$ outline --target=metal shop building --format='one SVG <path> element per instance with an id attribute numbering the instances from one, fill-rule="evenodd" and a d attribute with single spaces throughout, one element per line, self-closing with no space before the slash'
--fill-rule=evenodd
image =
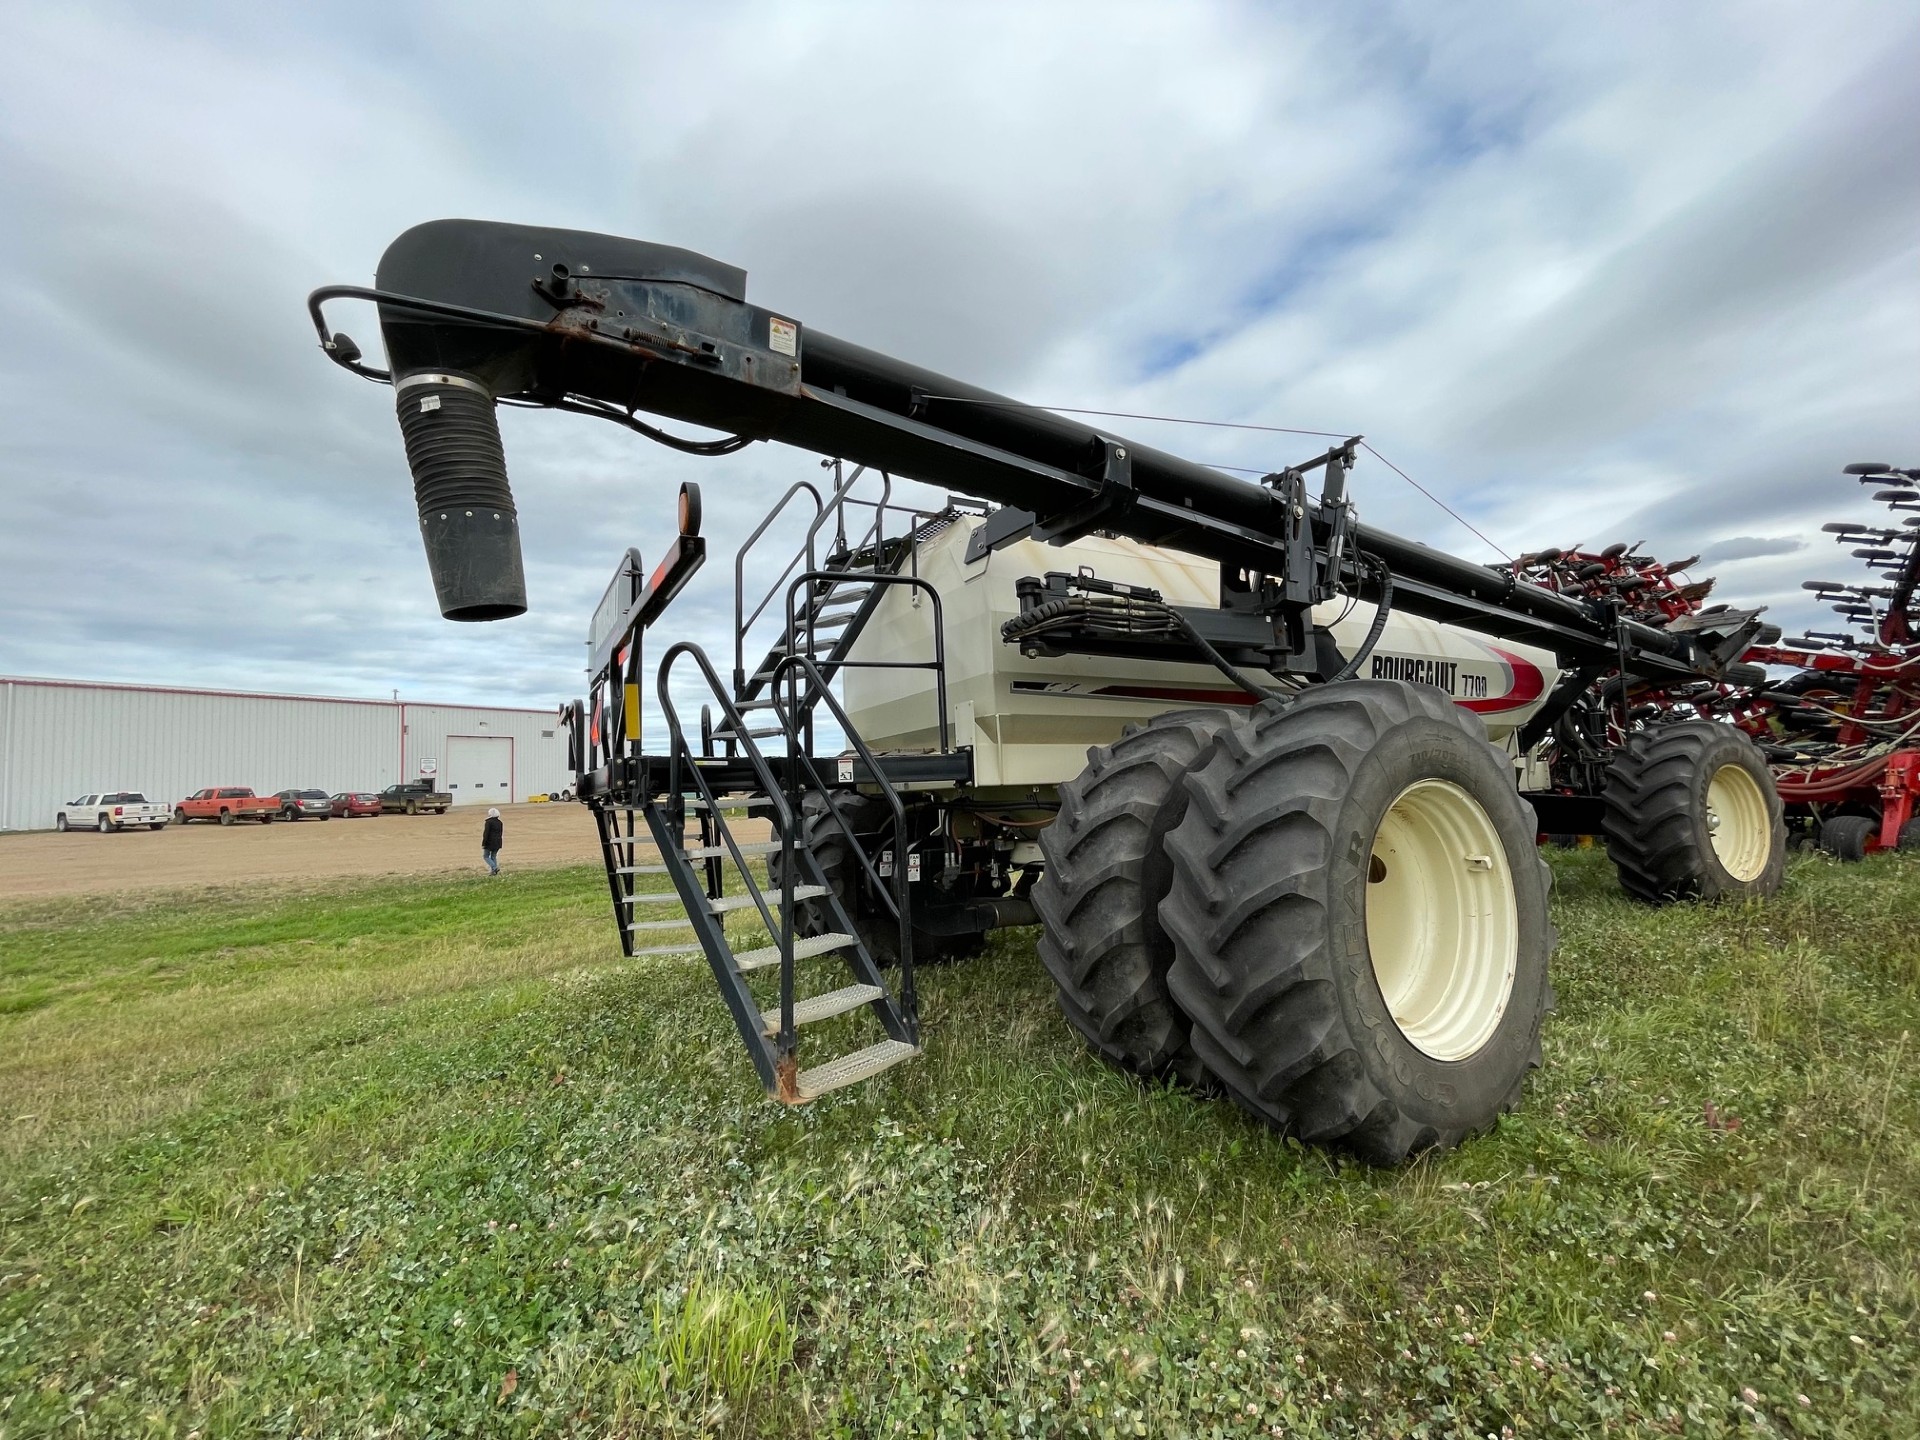
<path id="1" fill-rule="evenodd" d="M 168 803 L 215 785 L 249 786 L 263 795 L 287 788 L 370 791 L 429 775 L 460 804 L 503 804 L 572 788 L 563 735 L 554 711 L 266 694 L 0 676 L 0 831 L 52 829 L 58 806 L 90 791 L 135 790 Z"/>

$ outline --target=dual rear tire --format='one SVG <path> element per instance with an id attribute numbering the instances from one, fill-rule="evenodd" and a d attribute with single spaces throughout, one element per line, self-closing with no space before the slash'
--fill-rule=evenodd
<path id="1" fill-rule="evenodd" d="M 1505 755 L 1487 743 L 1480 721 L 1433 688 L 1384 681 L 1351 681 L 1259 707 L 1243 720 L 1168 715 L 1091 754 L 1087 772 L 1062 790 L 1061 820 L 1041 837 L 1049 864 L 1034 897 L 1048 928 L 1040 950 L 1058 984 L 1063 1012 L 1092 1046 L 1125 1070 L 1215 1083 L 1260 1121 L 1310 1142 L 1338 1146 L 1373 1164 L 1391 1164 L 1488 1128 L 1518 1101 L 1528 1071 L 1539 1063 L 1540 1024 L 1550 1008 L 1548 874 L 1535 849 L 1533 817 L 1515 790 Z"/>
<path id="2" fill-rule="evenodd" d="M 1208 1081 L 1190 1042 L 1190 1023 L 1167 989 L 1174 944 L 1161 925 L 1159 907 L 1173 884 L 1173 865 L 1164 840 L 1187 813 L 1185 777 L 1230 722 L 1226 711 L 1203 709 L 1171 712 L 1127 729 L 1115 744 L 1090 750 L 1088 766 L 1076 780 L 1060 787 L 1060 814 L 1039 838 L 1047 862 L 1032 894 L 1043 926 L 1038 953 L 1055 981 L 1062 1013 L 1094 1051 L 1121 1068 L 1147 1078 L 1173 1076 L 1198 1086 Z"/>
<path id="3" fill-rule="evenodd" d="M 1234 719 L 1223 712 L 1176 712 L 1130 729 L 1114 745 L 1090 751 L 1086 771 L 1061 789 L 1061 816 L 1040 838 L 1048 862 L 1033 897 L 1046 929 L 1039 946 L 1067 1019 L 1097 1053 L 1128 1072 L 1221 1088 L 1247 1112 L 1280 1131 L 1387 1166 L 1489 1129 L 1519 1103 L 1554 999 L 1547 964 L 1556 939 L 1547 908 L 1551 876 L 1536 847 L 1537 818 L 1516 789 L 1510 756 L 1488 742 L 1479 719 L 1433 688 L 1371 679 L 1321 687 Z M 1614 763 L 1604 798 L 1608 846 L 1627 892 L 1652 903 L 1767 895 L 1779 887 L 1786 849 L 1780 802 L 1760 751 L 1732 726 L 1686 721 L 1635 734 Z"/>

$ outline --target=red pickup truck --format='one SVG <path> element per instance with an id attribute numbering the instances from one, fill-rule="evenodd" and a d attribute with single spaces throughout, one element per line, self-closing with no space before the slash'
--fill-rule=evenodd
<path id="1" fill-rule="evenodd" d="M 178 802 L 174 810 L 175 823 L 184 824 L 194 820 L 216 820 L 223 825 L 230 825 L 240 818 L 254 819 L 264 823 L 271 823 L 279 813 L 281 802 L 277 797 L 258 797 L 250 787 L 210 787 Z"/>

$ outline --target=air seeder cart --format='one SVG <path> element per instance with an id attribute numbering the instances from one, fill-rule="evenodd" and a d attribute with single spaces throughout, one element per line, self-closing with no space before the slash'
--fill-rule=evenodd
<path id="1" fill-rule="evenodd" d="M 1216 1084 L 1268 1124 L 1385 1164 L 1487 1127 L 1518 1099 L 1550 1001 L 1547 878 L 1533 843 L 1539 828 L 1620 832 L 1622 879 L 1647 900 L 1768 894 L 1778 883 L 1785 835 L 1763 757 L 1735 726 L 1699 720 L 1633 728 L 1596 763 L 1558 776 L 1539 758 L 1542 740 L 1619 678 L 1652 688 L 1759 679 L 1739 657 L 1770 630 L 1751 610 L 1655 628 L 1612 601 L 1565 596 L 1361 524 L 1347 490 L 1357 439 L 1251 483 L 838 340 L 746 301 L 744 272 L 685 250 L 581 232 L 443 220 L 404 233 L 382 258 L 375 287 L 315 291 L 313 321 L 332 360 L 394 389 L 436 590 L 449 619 L 496 620 L 526 609 L 518 536 L 494 406 L 519 403 L 594 415 L 698 455 L 775 439 L 828 457 L 831 483 L 795 485 L 736 556 L 733 665 L 684 640 L 647 652 L 670 603 L 705 560 L 696 489 L 683 489 L 678 534 L 651 571 L 629 550 L 592 622 L 591 698 L 567 708 L 581 798 L 595 812 L 623 949 L 704 953 L 768 1093 L 800 1103 L 919 1053 L 916 969 L 975 951 L 992 928 L 1034 923 L 1066 1017 L 1100 1055 L 1133 1072 Z M 322 311 L 341 298 L 378 304 L 389 367 L 372 367 Z M 895 475 L 967 496 L 925 513 L 894 499 Z M 840 1037 L 855 1020 L 871 1026 L 871 1042 L 818 1062 L 801 1035 Z M 700 441 L 659 430 L 641 411 L 722 433 Z M 643 693 L 652 690 L 666 733 L 642 733 Z"/>

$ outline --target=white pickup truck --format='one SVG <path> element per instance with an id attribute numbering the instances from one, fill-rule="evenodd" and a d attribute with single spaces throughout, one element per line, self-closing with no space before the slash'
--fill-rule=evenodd
<path id="1" fill-rule="evenodd" d="M 104 833 L 126 828 L 164 829 L 172 817 L 168 805 L 152 803 L 140 792 L 116 791 L 85 794 L 62 807 L 55 817 L 55 828 L 62 832 L 76 828 L 92 828 Z"/>

